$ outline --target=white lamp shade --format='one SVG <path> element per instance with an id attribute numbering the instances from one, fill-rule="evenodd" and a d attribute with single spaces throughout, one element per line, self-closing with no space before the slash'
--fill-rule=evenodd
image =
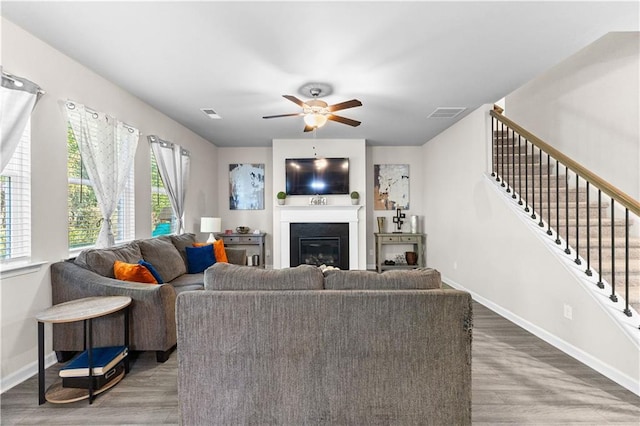
<path id="1" fill-rule="evenodd" d="M 221 232 L 221 218 L 209 217 L 201 217 L 201 223 L 200 232 L 208 232 L 210 233 L 209 237 L 207 241 L 209 243 L 215 241 L 214 233 Z"/>

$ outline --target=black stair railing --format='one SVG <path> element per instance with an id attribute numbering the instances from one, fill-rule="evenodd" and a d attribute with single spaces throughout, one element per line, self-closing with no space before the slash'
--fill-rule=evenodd
<path id="1" fill-rule="evenodd" d="M 628 316 L 632 316 L 631 306 L 640 312 L 640 298 L 630 294 L 631 259 L 637 263 L 635 272 L 640 280 L 640 256 L 631 257 L 630 234 L 631 221 L 630 214 L 640 217 L 640 202 L 634 199 L 503 115 L 500 110 L 492 110 L 492 175 L 505 189 L 541 227 L 545 227 L 544 218 L 545 213 L 547 232 L 559 246 L 565 241 L 564 251 L 579 266 L 586 260 L 585 275 L 592 276 L 592 257 L 597 257 L 598 288 L 604 288 L 603 274 L 611 287 L 610 300 L 618 302 L 618 293 L 623 295 L 625 303 L 622 312 Z M 591 195 L 597 194 L 597 224 L 592 224 Z M 609 197 L 610 230 L 605 227 L 606 219 L 603 215 L 607 211 L 603 195 Z M 611 243 L 610 260 L 603 259 L 607 242 Z M 616 257 L 623 249 L 622 264 L 616 264 Z M 580 207 L 586 203 L 586 217 L 581 217 Z M 624 219 L 616 220 L 616 211 L 624 213 Z M 555 236 L 552 227 L 552 213 L 555 213 Z M 640 252 L 640 244 L 636 244 L 635 253 Z M 620 244 L 615 241 L 620 237 L 625 240 Z M 608 242 L 605 238 L 607 232 L 611 233 Z M 621 282 L 616 282 L 616 277 L 623 277 Z M 590 240 L 597 233 L 597 241 Z M 556 175 L 552 179 L 552 169 Z M 555 192 L 551 189 L 555 183 Z M 622 229 L 622 235 L 616 235 Z"/>

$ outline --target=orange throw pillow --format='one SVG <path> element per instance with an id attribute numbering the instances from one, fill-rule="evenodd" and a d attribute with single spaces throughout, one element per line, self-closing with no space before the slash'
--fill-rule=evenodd
<path id="1" fill-rule="evenodd" d="M 156 284 L 158 283 L 152 273 L 145 267 L 139 264 L 131 264 L 116 260 L 114 264 L 114 272 L 115 278 L 119 280 L 143 283 Z"/>
<path id="2" fill-rule="evenodd" d="M 221 262 L 228 263 L 228 260 L 226 252 L 224 245 L 224 241 L 220 239 L 221 240 L 216 240 L 213 245 L 214 245 L 214 253 L 217 262 Z"/>
<path id="3" fill-rule="evenodd" d="M 213 245 L 214 255 L 217 263 L 218 262 L 228 263 L 228 259 L 226 253 L 224 245 L 224 241 L 220 239 L 215 241 L 214 243 L 193 243 L 193 247 L 200 247 L 208 245 Z"/>

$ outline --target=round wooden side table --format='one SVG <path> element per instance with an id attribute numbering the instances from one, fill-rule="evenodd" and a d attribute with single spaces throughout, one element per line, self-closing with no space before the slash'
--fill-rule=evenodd
<path id="1" fill-rule="evenodd" d="M 96 395 L 112 387 L 120 381 L 129 370 L 128 355 L 124 357 L 125 371 L 100 389 L 94 390 L 92 376 L 93 366 L 89 365 L 89 384 L 87 389 L 75 388 L 64 388 L 61 383 L 56 383 L 45 391 L 44 344 L 44 323 L 62 323 L 84 321 L 84 347 L 90 354 L 93 348 L 92 323 L 93 319 L 114 313 L 124 309 L 124 346 L 129 347 L 129 308 L 132 299 L 127 296 L 106 296 L 104 297 L 91 297 L 74 300 L 53 306 L 39 313 L 36 317 L 38 324 L 39 404 L 46 402 L 59 403 L 73 402 L 88 398 L 90 405 Z M 91 356 L 88 361 L 91 364 Z"/>

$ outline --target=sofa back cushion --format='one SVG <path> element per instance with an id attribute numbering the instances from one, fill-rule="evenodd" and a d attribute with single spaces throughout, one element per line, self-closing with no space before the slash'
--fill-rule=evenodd
<path id="1" fill-rule="evenodd" d="M 236 265 L 225 263 L 217 263 L 205 271 L 205 290 L 318 290 L 323 288 L 323 275 L 318 267 L 309 265 L 302 265 L 292 268 L 278 269 L 269 270 L 260 268 Z"/>
<path id="2" fill-rule="evenodd" d="M 74 261 L 74 263 L 84 268 L 92 271 L 104 277 L 115 278 L 114 271 L 114 264 L 116 260 L 128 263 L 137 263 L 142 257 L 140 248 L 137 242 L 132 242 L 125 245 L 115 247 L 100 249 L 88 249 L 81 252 Z"/>
<path id="3" fill-rule="evenodd" d="M 156 238 L 140 240 L 138 242 L 143 259 L 152 264 L 165 282 L 169 282 L 181 275 L 187 273 L 187 269 L 183 258 L 178 250 L 172 242 L 170 237 L 163 236 Z"/>
<path id="4" fill-rule="evenodd" d="M 188 260 L 187 262 L 185 247 L 192 247 L 196 241 L 195 234 L 191 233 L 185 233 L 180 235 L 171 235 L 170 238 L 171 241 L 178 251 L 183 259 L 185 263 L 185 268 L 188 268 Z"/>
<path id="5" fill-rule="evenodd" d="M 352 270 L 348 271 L 338 270 L 333 270 L 325 271 L 324 288 L 332 290 L 354 290 L 367 289 L 371 290 L 414 289 L 436 289 L 441 288 L 441 277 L 439 271 L 431 268 L 421 268 L 410 270 L 392 270 L 381 273 L 377 273 L 372 271 Z"/>

